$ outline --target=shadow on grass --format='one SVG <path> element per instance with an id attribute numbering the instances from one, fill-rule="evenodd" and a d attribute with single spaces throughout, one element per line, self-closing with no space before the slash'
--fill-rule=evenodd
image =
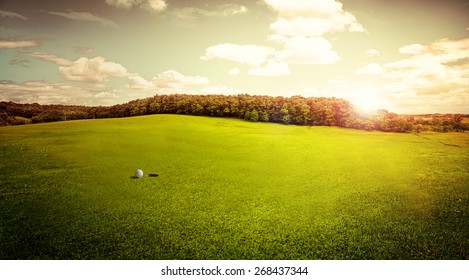
<path id="1" fill-rule="evenodd" d="M 153 173 L 151 173 L 144 176 L 148 177 L 157 177 L 160 175 Z M 138 177 L 134 175 L 134 176 L 129 177 L 132 179 L 140 179 L 143 177 Z"/>

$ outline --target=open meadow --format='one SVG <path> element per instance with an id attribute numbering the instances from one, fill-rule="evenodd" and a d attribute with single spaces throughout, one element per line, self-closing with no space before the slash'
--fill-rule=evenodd
<path id="1" fill-rule="evenodd" d="M 331 127 L 312 127 L 250 122 L 232 119 L 171 115 L 148 116 L 116 119 L 85 120 L 0 128 L 0 259 L 465 259 L 469 258 L 469 133 L 434 133 L 408 134 L 373 132 Z M 158 177 L 132 178 L 137 167 L 147 173 L 158 173 Z"/>

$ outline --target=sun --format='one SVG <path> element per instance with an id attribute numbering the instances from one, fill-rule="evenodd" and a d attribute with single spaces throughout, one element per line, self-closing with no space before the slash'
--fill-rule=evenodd
<path id="1" fill-rule="evenodd" d="M 382 108 L 381 107 L 377 102 L 370 100 L 360 99 L 358 100 L 354 100 L 353 104 L 354 103 L 357 106 L 360 111 L 367 112 L 371 112 Z"/>
<path id="2" fill-rule="evenodd" d="M 369 113 L 380 109 L 384 109 L 386 107 L 386 103 L 383 97 L 376 93 L 367 92 L 363 92 L 353 98 L 352 97 L 351 103 L 355 105 L 361 111 L 365 113 Z"/>

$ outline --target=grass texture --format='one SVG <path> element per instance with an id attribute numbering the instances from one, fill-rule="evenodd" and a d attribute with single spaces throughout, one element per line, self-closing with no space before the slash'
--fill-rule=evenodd
<path id="1" fill-rule="evenodd" d="M 168 115 L 149 116 L 117 119 L 87 120 L 0 128 L 0 259 L 310 259 L 469 259 L 469 133 L 443 133 L 402 134 L 360 131 L 330 127 L 308 127 L 248 122 L 232 119 Z M 158 177 L 132 178 L 137 167 L 147 173 L 158 173 Z"/>

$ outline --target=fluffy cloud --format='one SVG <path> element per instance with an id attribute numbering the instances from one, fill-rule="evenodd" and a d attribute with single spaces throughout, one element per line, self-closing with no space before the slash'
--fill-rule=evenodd
<path id="1" fill-rule="evenodd" d="M 419 55 L 423 55 L 430 54 L 442 63 L 453 63 L 457 61 L 467 59 L 469 56 L 469 37 L 464 39 L 458 40 L 442 39 L 435 42 L 430 45 L 422 51 Z"/>
<path id="2" fill-rule="evenodd" d="M 144 8 L 148 10 L 155 11 L 159 12 L 165 10 L 167 7 L 166 1 L 162 0 L 105 0 L 106 4 L 120 8 L 131 9 L 129 8 L 135 7 L 139 7 Z"/>
<path id="3" fill-rule="evenodd" d="M 176 71 L 172 70 L 168 70 L 159 74 L 152 79 L 153 84 L 158 88 L 174 88 L 179 89 L 184 88 L 189 86 L 209 84 L 209 79 L 205 77 L 197 76 L 187 76 Z"/>
<path id="4" fill-rule="evenodd" d="M 277 58 L 290 64 L 332 64 L 340 60 L 340 58 L 336 52 L 332 50 L 332 47 L 328 40 L 321 37 L 293 37 L 285 41 L 284 45 L 284 49 L 276 53 Z"/>
<path id="5" fill-rule="evenodd" d="M 17 13 L 9 11 L 1 10 L 0 11 L 0 16 L 3 17 L 7 17 L 16 18 L 24 20 L 28 20 L 28 18 Z"/>
<path id="6" fill-rule="evenodd" d="M 223 17 L 246 13 L 248 10 L 245 6 L 233 4 L 222 4 L 224 5 L 219 5 L 214 8 L 216 9 L 204 9 L 193 7 L 186 7 L 178 9 L 173 9 L 170 14 L 172 16 L 182 20 L 194 20 L 201 17 Z"/>
<path id="7" fill-rule="evenodd" d="M 133 74 L 135 75 L 130 75 L 128 76 L 129 82 L 127 85 L 128 88 L 136 89 L 141 90 L 150 90 L 155 89 L 155 88 L 154 84 L 150 81 L 148 81 L 142 77 L 137 74 Z"/>
<path id="8" fill-rule="evenodd" d="M 370 49 L 366 51 L 365 54 L 366 57 L 375 57 L 380 55 L 380 52 L 378 50 L 374 49 Z"/>
<path id="9" fill-rule="evenodd" d="M 386 71 L 380 64 L 376 63 L 372 63 L 365 66 L 358 69 L 357 69 L 355 73 L 359 75 L 382 75 L 386 73 Z"/>
<path id="10" fill-rule="evenodd" d="M 270 25 L 270 29 L 277 35 L 288 36 L 294 37 L 295 36 L 320 36 L 328 32 L 331 28 L 331 23 L 325 19 L 319 18 L 307 18 L 299 17 L 297 18 L 289 19 L 281 18 L 276 21 Z"/>
<path id="11" fill-rule="evenodd" d="M 33 47 L 38 45 L 38 42 L 33 40 L 26 40 L 12 41 L 0 40 L 0 49 L 16 48 L 20 48 Z"/>
<path id="12" fill-rule="evenodd" d="M 400 53 L 405 54 L 415 55 L 420 53 L 423 51 L 424 47 L 423 45 L 419 44 L 410 44 L 412 45 L 407 45 L 400 48 L 399 51 Z"/>
<path id="13" fill-rule="evenodd" d="M 288 75 L 291 73 L 288 64 L 284 62 L 280 61 L 276 61 L 272 59 L 269 59 L 265 67 L 256 68 L 252 69 L 248 72 L 250 75 L 263 76 L 277 76 Z"/>
<path id="14" fill-rule="evenodd" d="M 352 14 L 343 10 L 342 4 L 333 0 L 319 0 L 315 1 L 301 0 L 264 0 L 271 8 L 278 12 L 278 19 L 269 26 L 273 33 L 269 39 L 283 44 L 284 49 L 277 52 L 277 58 L 278 58 L 290 64 L 333 64 L 340 60 L 339 55 L 333 50 L 330 42 L 321 36 L 327 33 L 340 31 L 361 32 L 365 31 Z"/>
<path id="15" fill-rule="evenodd" d="M 126 68 L 118 63 L 106 61 L 104 57 L 97 57 L 89 59 L 84 57 L 82 57 L 67 66 L 63 66 L 59 67 L 59 71 L 64 74 L 65 78 L 72 81 L 91 82 L 101 82 L 105 81 L 109 77 L 124 77 L 129 75 Z"/>
<path id="16" fill-rule="evenodd" d="M 340 31 L 361 32 L 366 31 L 363 27 L 351 13 L 343 10 L 342 4 L 333 0 L 319 0 L 315 1 L 303 0 L 264 0 L 265 3 L 278 13 L 277 20 L 269 26 L 273 33 L 269 36 L 270 40 L 281 45 L 280 49 L 257 45 L 241 45 L 226 43 L 209 47 L 201 58 L 206 60 L 215 59 L 225 59 L 254 66 L 248 73 L 252 75 L 277 76 L 290 74 L 289 64 L 333 64 L 340 60 L 339 55 L 333 50 L 330 42 L 322 36 L 328 33 Z"/>
<path id="17" fill-rule="evenodd" d="M 153 87 L 152 83 L 148 82 L 144 79 L 136 74 L 129 73 L 125 67 L 119 63 L 108 61 L 104 58 L 99 56 L 98 57 L 90 58 L 82 57 L 74 61 L 69 60 L 53 54 L 38 52 L 21 52 L 21 54 L 37 58 L 54 63 L 61 66 L 58 69 L 68 81 L 74 81 L 96 83 L 104 82 L 108 77 L 128 77 L 133 89 L 148 89 Z M 22 61 L 11 62 L 11 64 L 17 64 L 21 65 Z"/>
<path id="18" fill-rule="evenodd" d="M 414 44 L 404 46 L 399 49 L 399 53 L 412 55 L 412 60 L 417 58 L 422 59 L 429 59 L 443 63 L 448 63 L 467 58 L 469 54 L 469 38 L 458 40 L 451 40 L 446 38 L 434 42 L 428 45 Z"/>
<path id="19" fill-rule="evenodd" d="M 49 12 L 49 15 L 50 14 L 62 17 L 73 20 L 91 22 L 99 23 L 104 26 L 109 27 L 116 28 L 118 27 L 116 23 L 112 21 L 99 17 L 93 15 L 89 13 L 83 12 L 75 12 L 70 10 L 66 13 L 62 12 Z"/>
<path id="20" fill-rule="evenodd" d="M 332 31 L 342 31 L 361 32 L 365 31 L 362 25 L 358 23 L 356 17 L 350 13 L 343 10 L 343 5 L 335 0 L 317 0 L 313 1 L 305 0 L 264 0 L 265 3 L 278 12 L 278 17 L 277 21 L 271 24 L 270 28 L 274 33 L 286 36 L 320 36 Z"/>
<path id="21" fill-rule="evenodd" d="M 200 58 L 205 60 L 218 59 L 224 59 L 233 61 L 258 67 L 267 60 L 267 57 L 276 51 L 272 48 L 264 46 L 252 45 L 240 45 L 236 44 L 224 43 L 207 48 L 204 56 Z"/>
<path id="22" fill-rule="evenodd" d="M 165 9 L 166 9 L 167 5 L 165 1 L 163 0 L 147 0 L 147 3 L 150 8 L 155 11 L 161 11 Z"/>
<path id="23" fill-rule="evenodd" d="M 233 4 L 225 4 L 217 6 L 215 12 L 210 11 L 205 15 L 212 16 L 230 16 L 240 14 L 247 13 L 248 11 L 247 7 L 241 5 Z"/>
<path id="24" fill-rule="evenodd" d="M 205 85 L 210 82 L 208 78 L 199 76 L 191 76 L 185 75 L 177 71 L 173 70 L 168 70 L 160 73 L 149 81 L 142 77 L 137 74 L 129 75 L 128 77 L 129 81 L 128 88 L 143 90 L 151 90 L 164 93 L 169 93 L 173 92 L 184 91 L 193 87 L 194 86 Z"/>
<path id="25" fill-rule="evenodd" d="M 66 79 L 72 81 L 89 82 L 96 83 L 105 81 L 109 77 L 126 77 L 130 75 L 125 67 L 118 63 L 106 61 L 106 59 L 102 57 L 98 57 L 90 58 L 82 57 L 74 61 L 69 60 L 53 54 L 38 52 L 21 52 L 26 55 L 37 58 L 54 63 L 61 66 L 57 69 L 64 75 Z"/>

